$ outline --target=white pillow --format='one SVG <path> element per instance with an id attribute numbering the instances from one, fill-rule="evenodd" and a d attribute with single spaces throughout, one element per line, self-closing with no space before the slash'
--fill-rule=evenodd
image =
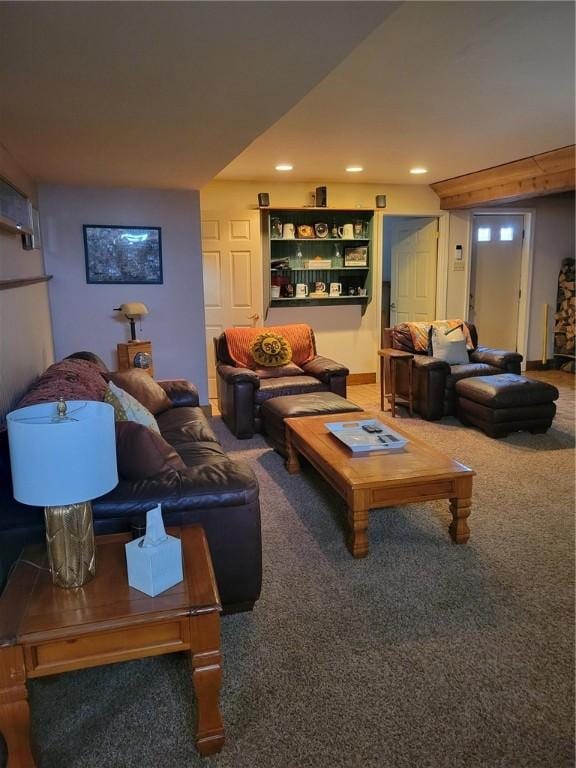
<path id="1" fill-rule="evenodd" d="M 108 381 L 108 389 L 114 398 L 115 397 L 119 403 L 120 407 L 125 414 L 126 420 L 138 423 L 150 428 L 160 434 L 159 428 L 155 418 L 145 406 L 140 403 L 137 399 L 116 385 L 112 381 Z M 116 420 L 119 420 L 117 416 Z"/>
<path id="2" fill-rule="evenodd" d="M 431 339 L 432 343 L 432 356 L 451 364 L 460 364 L 469 363 L 469 358 L 466 344 L 466 340 L 460 328 L 454 329 L 447 336 L 443 329 L 432 327 Z"/>

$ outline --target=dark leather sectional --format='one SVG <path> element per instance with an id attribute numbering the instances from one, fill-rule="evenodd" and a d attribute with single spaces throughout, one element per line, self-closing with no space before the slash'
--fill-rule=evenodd
<path id="1" fill-rule="evenodd" d="M 261 587 L 261 539 L 259 489 L 255 475 L 247 464 L 229 458 L 220 445 L 200 406 L 196 388 L 187 381 L 161 382 L 172 403 L 172 407 L 156 416 L 163 437 L 178 453 L 186 465 L 186 470 L 173 470 L 147 479 L 135 481 L 121 480 L 114 490 L 92 502 L 96 535 L 130 530 L 132 521 L 156 504 L 161 502 L 165 524 L 183 525 L 197 523 L 204 527 L 209 544 L 222 603 L 226 612 L 250 609 L 259 596 Z M 4 430 L 0 435 L 0 563 L 4 580 L 9 567 L 25 544 L 44 541 L 43 509 L 20 504 L 12 498 L 7 436 Z"/>

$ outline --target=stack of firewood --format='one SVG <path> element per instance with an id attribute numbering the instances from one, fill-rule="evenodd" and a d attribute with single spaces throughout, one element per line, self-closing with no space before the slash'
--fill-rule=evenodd
<path id="1" fill-rule="evenodd" d="M 555 315 L 554 338 L 554 354 L 563 355 L 574 358 L 575 354 L 576 299 L 575 294 L 575 258 L 567 258 L 563 260 L 559 276 L 557 304 L 557 311 Z"/>

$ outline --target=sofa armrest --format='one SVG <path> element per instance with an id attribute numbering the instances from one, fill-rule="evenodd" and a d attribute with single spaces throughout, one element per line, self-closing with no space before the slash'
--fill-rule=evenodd
<path id="1" fill-rule="evenodd" d="M 520 374 L 520 365 L 523 359 L 522 355 L 516 352 L 479 346 L 474 352 L 470 353 L 470 358 L 471 362 L 484 363 L 504 370 L 508 372 Z"/>
<path id="2" fill-rule="evenodd" d="M 446 362 L 437 358 L 423 354 L 414 354 L 414 366 L 423 372 L 431 371 L 435 370 L 440 371 L 444 371 L 447 376 L 450 372 L 450 365 Z"/>
<path id="3" fill-rule="evenodd" d="M 199 394 L 196 386 L 190 382 L 184 379 L 179 379 L 175 380 L 158 380 L 157 382 L 164 390 L 172 403 L 173 407 L 180 407 L 184 406 L 193 407 L 199 405 Z"/>
<path id="4" fill-rule="evenodd" d="M 345 377 L 349 375 L 349 369 L 345 366 L 330 359 L 322 356 L 315 356 L 312 360 L 306 363 L 301 366 L 305 373 L 318 379 L 324 383 L 329 384 L 332 377 Z"/>
<path id="5" fill-rule="evenodd" d="M 232 366 L 225 364 L 217 364 L 216 369 L 219 376 L 228 384 L 242 383 L 243 382 L 252 383 L 256 391 L 260 386 L 260 380 L 257 374 L 250 369 Z"/>

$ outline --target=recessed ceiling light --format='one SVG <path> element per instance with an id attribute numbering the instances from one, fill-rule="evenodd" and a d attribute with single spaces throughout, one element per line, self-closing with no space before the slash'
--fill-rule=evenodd
<path id="1" fill-rule="evenodd" d="M 275 170 L 283 172 L 289 171 L 293 170 L 293 165 L 288 163 L 281 163 L 275 166 Z"/>
<path id="2" fill-rule="evenodd" d="M 358 165 L 351 165 L 346 167 L 346 172 L 355 173 L 361 172 L 364 170 L 362 166 Z"/>
<path id="3" fill-rule="evenodd" d="M 410 174 L 417 175 L 424 174 L 428 172 L 426 168 L 420 167 L 415 167 L 411 169 L 410 170 Z"/>

